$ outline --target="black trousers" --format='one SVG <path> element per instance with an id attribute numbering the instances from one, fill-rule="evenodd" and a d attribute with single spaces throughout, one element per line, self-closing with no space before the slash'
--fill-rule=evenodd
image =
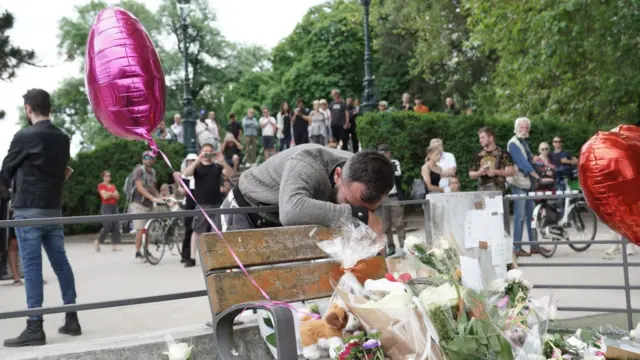
<path id="1" fill-rule="evenodd" d="M 190 249 L 191 242 L 191 238 L 193 231 L 192 225 L 193 223 L 193 217 L 185 218 L 185 236 L 183 240 L 182 253 L 182 259 L 190 259 L 191 254 Z M 187 205 L 184 210 L 195 210 L 195 205 L 192 201 L 187 201 Z"/>
<path id="2" fill-rule="evenodd" d="M 295 145 L 305 144 L 309 142 L 308 135 L 308 131 L 298 131 L 294 132 L 294 141 Z"/>
<path id="3" fill-rule="evenodd" d="M 352 149 L 353 153 L 357 153 L 359 150 L 359 145 L 355 123 L 351 123 L 351 127 L 345 131 L 347 140 L 349 136 L 351 137 L 352 147 Z"/>
<path id="4" fill-rule="evenodd" d="M 342 140 L 342 145 L 341 149 L 347 151 L 348 151 L 349 131 L 348 129 L 344 129 L 344 125 L 336 125 L 332 124 L 331 129 L 332 135 L 336 140 L 338 142 Z"/>

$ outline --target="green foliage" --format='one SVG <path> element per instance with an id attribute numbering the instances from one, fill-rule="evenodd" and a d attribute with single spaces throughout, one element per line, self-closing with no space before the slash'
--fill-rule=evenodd
<path id="1" fill-rule="evenodd" d="M 374 2 L 373 18 L 374 22 L 374 43 L 378 52 L 376 59 L 378 70 L 376 77 L 381 99 L 399 101 L 401 93 L 406 91 L 423 96 L 423 102 L 433 109 L 440 110 L 444 108 L 445 97 L 454 96 L 460 105 L 474 97 L 474 88 L 488 82 L 495 62 L 491 54 L 483 54 L 469 40 L 471 33 L 467 25 L 468 14 L 458 1 L 434 1 L 410 0 L 398 1 Z"/>
<path id="2" fill-rule="evenodd" d="M 463 190 L 475 190 L 477 185 L 468 178 L 468 171 L 474 154 L 480 150 L 477 132 L 483 125 L 493 128 L 496 134 L 496 143 L 505 150 L 507 141 L 513 136 L 514 119 L 485 116 L 453 116 L 437 113 L 422 115 L 411 112 L 389 112 L 385 113 L 373 112 L 358 119 L 358 132 L 363 148 L 374 149 L 381 144 L 387 144 L 391 147 L 392 157 L 401 162 L 405 189 L 409 189 L 414 178 L 421 178 L 420 173 L 426 154 L 426 150 L 432 138 L 442 138 L 446 152 L 450 152 L 456 156 L 457 168 L 457 175 L 461 180 Z M 541 141 L 551 142 L 555 135 L 562 136 L 564 148 L 574 154 L 578 154 L 580 147 L 600 129 L 610 129 L 614 126 L 601 126 L 584 123 L 567 123 L 551 118 L 532 118 L 532 125 L 530 142 L 533 152 Z"/>
<path id="3" fill-rule="evenodd" d="M 290 35 L 281 42 L 273 51 L 273 70 L 277 79 L 281 79 L 282 85 L 286 92 L 285 99 L 292 101 L 301 96 L 307 104 L 316 99 L 329 98 L 331 88 L 340 88 L 344 97 L 352 95 L 358 96 L 362 91 L 362 79 L 364 71 L 363 57 L 364 49 L 362 18 L 362 6 L 355 1 L 336 0 L 312 7 Z"/>
<path id="4" fill-rule="evenodd" d="M 75 170 L 72 176 L 66 183 L 63 198 L 63 216 L 99 215 L 100 199 L 97 192 L 97 185 L 102 181 L 100 177 L 101 172 L 105 170 L 111 171 L 113 182 L 121 193 L 119 204 L 122 211 L 126 200 L 122 193 L 122 189 L 125 179 L 137 164 L 141 163 L 141 156 L 144 151 L 149 149 L 145 143 L 118 139 L 111 137 L 112 141 L 100 144 L 94 150 L 79 153 L 76 158 L 70 161 L 69 166 Z M 184 146 L 178 143 L 168 142 L 159 144 L 160 149 L 167 155 L 174 167 L 179 168 L 184 156 Z M 156 171 L 159 184 L 169 182 L 171 178 L 171 170 L 159 156 L 154 167 Z M 70 225 L 66 230 L 68 234 L 78 233 L 95 232 L 100 228 L 100 224 L 87 223 L 83 224 Z"/>
<path id="5" fill-rule="evenodd" d="M 540 1 L 511 1 L 489 2 L 482 0 L 467 0 L 465 10 L 471 15 L 469 23 L 473 34 L 470 43 L 481 45 L 485 53 L 495 52 L 500 59 L 493 77 L 492 89 L 495 112 L 512 115 L 523 114 L 539 114 L 559 117 L 564 120 L 606 123 L 637 120 L 640 103 L 640 77 L 635 70 L 640 66 L 640 60 L 637 56 L 637 39 L 640 35 L 640 3 L 635 2 L 589 1 L 572 0 L 559 2 L 546 0 Z"/>
<path id="6" fill-rule="evenodd" d="M 18 69 L 24 65 L 32 65 L 35 58 L 35 51 L 21 48 L 11 43 L 11 40 L 7 32 L 13 28 L 14 18 L 12 14 L 5 10 L 3 13 L 0 13 L 0 81 L 8 81 L 14 78 Z M 0 109 L 0 121 L 4 118 L 6 114 L 4 110 Z"/>

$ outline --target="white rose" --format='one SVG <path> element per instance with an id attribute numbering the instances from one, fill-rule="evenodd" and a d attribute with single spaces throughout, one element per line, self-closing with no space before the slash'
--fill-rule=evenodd
<path id="1" fill-rule="evenodd" d="M 436 307 L 451 307 L 456 305 L 459 301 L 457 291 L 450 283 L 446 283 L 436 288 L 432 287 L 427 288 L 420 293 L 419 299 L 425 308 L 432 309 Z"/>
<path id="2" fill-rule="evenodd" d="M 504 280 L 505 279 L 497 279 L 493 281 L 492 281 L 490 285 L 490 291 L 494 292 L 495 293 L 500 293 L 504 292 L 506 284 Z"/>
<path id="3" fill-rule="evenodd" d="M 531 290 L 533 288 L 533 284 L 529 281 L 528 280 L 524 280 L 521 282 L 523 286 L 524 286 L 528 289 Z"/>
<path id="4" fill-rule="evenodd" d="M 512 269 L 507 272 L 507 276 L 506 278 L 507 282 L 516 282 L 521 280 L 523 275 L 522 271 L 518 269 Z"/>
<path id="5" fill-rule="evenodd" d="M 421 238 L 414 236 L 410 235 L 406 237 L 404 245 L 404 251 L 409 254 L 410 250 L 412 250 L 415 245 L 420 244 L 426 245 L 426 242 Z"/>
<path id="6" fill-rule="evenodd" d="M 163 353 L 168 356 L 170 360 L 186 360 L 190 359 L 193 346 L 189 346 L 185 343 L 179 343 L 175 344 L 170 344 L 168 351 Z"/>
<path id="7" fill-rule="evenodd" d="M 432 254 L 438 258 L 440 258 L 444 255 L 444 251 L 443 250 L 439 248 L 437 248 L 430 250 L 429 253 Z"/>

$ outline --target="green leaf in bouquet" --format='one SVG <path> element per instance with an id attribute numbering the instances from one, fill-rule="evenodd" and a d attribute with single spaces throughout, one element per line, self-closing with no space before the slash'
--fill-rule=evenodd
<path id="1" fill-rule="evenodd" d="M 277 338 L 276 333 L 272 333 L 268 335 L 267 334 L 266 339 L 267 343 L 275 348 L 277 348 Z"/>
<path id="2" fill-rule="evenodd" d="M 274 326 L 272 321 L 270 317 L 268 316 L 264 316 L 263 319 L 265 325 L 271 329 L 274 329 Z"/>

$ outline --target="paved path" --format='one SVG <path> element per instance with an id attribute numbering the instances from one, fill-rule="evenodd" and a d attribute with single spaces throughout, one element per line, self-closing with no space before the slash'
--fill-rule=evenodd
<path id="1" fill-rule="evenodd" d="M 79 303 L 93 302 L 204 289 L 204 280 L 200 267 L 185 269 L 179 262 L 179 257 L 166 254 L 160 265 L 137 264 L 133 262 L 134 249 L 132 244 L 123 244 L 123 252 L 113 253 L 107 244 L 99 254 L 94 251 L 91 242 L 92 238 L 85 238 L 85 242 L 75 241 L 67 243 L 67 251 L 75 273 Z M 82 337 L 72 338 L 57 334 L 57 329 L 63 322 L 63 314 L 45 315 L 45 327 L 48 343 L 52 344 L 164 330 L 203 323 L 211 318 L 207 298 L 200 298 L 134 306 L 81 312 L 80 317 L 84 333 Z M 577 284 L 623 284 L 622 270 L 618 268 L 525 268 L 525 276 L 534 283 Z M 623 291 L 554 290 L 553 294 L 561 306 L 624 306 Z M 614 262 L 601 259 L 606 245 L 595 245 L 583 253 L 576 253 L 568 247 L 560 247 L 552 260 L 537 256 L 524 260 L 524 262 Z M 22 309 L 26 307 L 24 287 L 13 287 L 9 282 L 0 282 L 0 311 Z M 44 307 L 62 304 L 57 280 L 48 262 L 44 261 L 44 277 L 46 281 Z M 24 319 L 0 320 L 0 340 L 17 335 L 24 327 Z M 21 350 L 0 348 L 0 359 L 10 359 Z M 609 229 L 599 226 L 598 239 L 610 239 Z M 632 267 L 631 284 L 640 284 L 640 274 Z M 409 226 L 420 226 L 421 218 L 412 218 Z M 636 307 L 640 307 L 640 292 L 632 298 Z M 566 313 L 561 316 L 580 316 L 586 313 Z M 534 290 L 534 296 L 550 292 L 544 290 Z M 421 228 L 415 234 L 421 236 L 425 231 Z"/>

